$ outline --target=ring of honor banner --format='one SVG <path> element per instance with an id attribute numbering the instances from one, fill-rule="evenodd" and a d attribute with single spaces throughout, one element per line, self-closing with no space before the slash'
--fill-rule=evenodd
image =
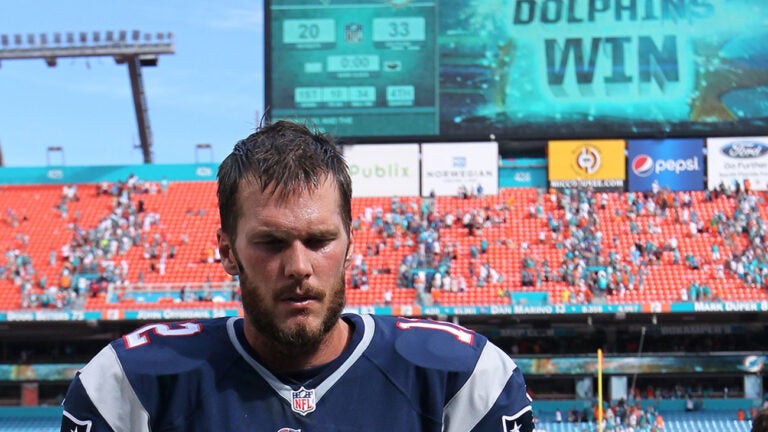
<path id="1" fill-rule="evenodd" d="M 672 191 L 687 191 L 702 190 L 704 186 L 704 169 L 705 165 L 703 155 L 704 139 L 675 139 L 649 140 L 628 140 L 628 191 L 647 191 L 651 190 L 653 182 L 657 181 L 662 188 L 668 188 Z"/>
<path id="2" fill-rule="evenodd" d="M 585 141 L 569 140 L 555 140 L 548 143 L 548 176 L 551 187 L 556 189 L 578 187 L 589 187 L 594 190 L 607 191 L 623 191 L 626 175 L 625 140 L 589 140 Z"/>
<path id="3" fill-rule="evenodd" d="M 768 0 L 337 0 L 329 1 L 265 0 L 266 38 L 266 113 L 277 118 L 305 118 L 339 136 L 391 142 L 391 136 L 407 137 L 408 141 L 471 141 L 521 139 L 569 139 L 634 137 L 760 135 L 768 115 Z"/>
<path id="4" fill-rule="evenodd" d="M 732 188 L 735 181 L 742 185 L 745 180 L 749 180 L 751 189 L 756 190 L 768 190 L 768 137 L 757 137 L 707 138 L 707 189 L 716 189 L 721 183 Z"/>

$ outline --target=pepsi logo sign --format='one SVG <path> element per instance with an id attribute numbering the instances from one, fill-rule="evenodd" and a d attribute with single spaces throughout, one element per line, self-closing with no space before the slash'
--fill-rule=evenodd
<path id="1" fill-rule="evenodd" d="M 744 159 L 751 158 L 758 158 L 768 153 L 768 145 L 755 141 L 734 141 L 721 148 L 721 153 L 728 157 Z"/>
<path id="2" fill-rule="evenodd" d="M 639 154 L 632 159 L 631 168 L 634 174 L 640 177 L 647 177 L 651 175 L 654 171 L 654 162 L 653 158 L 648 155 L 644 154 Z"/>

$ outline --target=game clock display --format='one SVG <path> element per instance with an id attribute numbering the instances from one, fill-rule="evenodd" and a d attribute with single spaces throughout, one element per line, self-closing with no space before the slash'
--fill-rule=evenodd
<path id="1" fill-rule="evenodd" d="M 432 135 L 438 132 L 437 85 L 437 69 L 434 38 L 436 21 L 435 3 L 422 2 L 401 9 L 382 2 L 320 2 L 309 5 L 305 2 L 273 1 L 271 9 L 271 86 L 269 110 L 272 118 L 289 118 L 299 115 L 338 135 Z"/>

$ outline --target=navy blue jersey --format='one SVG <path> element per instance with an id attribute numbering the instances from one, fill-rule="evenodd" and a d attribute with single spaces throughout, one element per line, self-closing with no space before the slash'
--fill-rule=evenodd
<path id="1" fill-rule="evenodd" d="M 351 343 L 338 359 L 309 373 L 280 375 L 261 364 L 245 339 L 242 318 L 226 318 L 180 323 L 150 324 L 114 341 L 93 358 L 75 377 L 65 398 L 61 431 L 123 431 L 127 432 L 170 431 L 357 432 L 361 431 L 434 432 L 526 432 L 534 430 L 530 399 L 521 373 L 509 356 L 481 335 L 452 324 L 437 321 L 350 314 L 342 316 L 353 328 Z"/>

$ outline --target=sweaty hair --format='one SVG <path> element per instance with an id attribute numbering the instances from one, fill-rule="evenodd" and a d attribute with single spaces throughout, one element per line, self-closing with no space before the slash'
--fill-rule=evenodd
<path id="1" fill-rule="evenodd" d="M 768 432 L 768 409 L 763 408 L 759 410 L 757 415 L 753 418 L 751 432 Z"/>
<path id="2" fill-rule="evenodd" d="M 289 121 L 279 121 L 260 127 L 256 132 L 238 142 L 232 151 L 220 165 L 217 173 L 219 210 L 223 232 L 231 238 L 235 237 L 241 208 L 238 202 L 238 190 L 243 181 L 251 181 L 265 193 L 276 194 L 286 197 L 296 192 L 311 192 L 317 190 L 326 177 L 334 181 L 340 198 L 340 212 L 344 227 L 349 234 L 351 223 L 351 203 L 352 187 L 347 165 L 340 152 L 329 135 L 310 130 L 307 126 Z"/>

